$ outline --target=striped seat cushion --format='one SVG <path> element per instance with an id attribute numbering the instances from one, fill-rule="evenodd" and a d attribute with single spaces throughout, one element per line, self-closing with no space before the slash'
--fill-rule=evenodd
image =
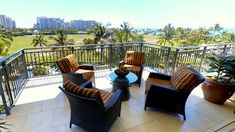
<path id="1" fill-rule="evenodd" d="M 76 61 L 76 59 L 74 55 L 75 54 L 73 54 L 66 56 L 66 57 L 59 60 L 58 59 L 58 64 L 60 68 L 60 70 L 64 73 L 70 72 L 74 72 L 78 70 L 79 67 Z"/>
<path id="2" fill-rule="evenodd" d="M 182 67 L 180 68 L 173 74 L 171 79 L 170 80 L 171 83 L 173 87 L 174 87 L 179 90 L 186 90 L 194 87 L 197 82 L 199 78 L 200 77 L 189 68 L 187 67 Z"/>
<path id="3" fill-rule="evenodd" d="M 140 76 L 141 67 L 139 66 L 133 65 L 129 65 L 125 64 L 124 67 L 126 67 L 128 71 L 130 71 L 134 73 L 138 76 Z"/>
<path id="4" fill-rule="evenodd" d="M 131 51 L 127 51 L 125 55 L 125 59 L 124 59 L 126 64 L 133 65 L 140 65 L 144 64 L 144 61 L 145 57 L 144 52 L 139 52 Z"/>
<path id="5" fill-rule="evenodd" d="M 167 86 L 168 87 L 173 88 L 173 87 L 169 80 L 164 80 L 156 78 L 151 78 L 149 77 L 146 81 L 146 88 L 145 86 L 146 90 L 145 88 L 147 94 L 152 84 L 163 86 Z"/>
<path id="6" fill-rule="evenodd" d="M 93 70 L 92 70 L 79 69 L 75 72 L 77 73 L 81 73 L 83 77 L 83 79 L 88 80 L 90 80 L 95 77 L 94 72 Z"/>
<path id="7" fill-rule="evenodd" d="M 96 100 L 100 105 L 105 107 L 107 106 L 108 102 L 112 96 L 113 94 L 109 92 L 108 92 L 95 88 L 87 89 L 89 88 L 82 88 L 70 81 L 67 81 L 64 85 L 65 89 L 71 92 L 80 96 L 86 97 L 88 98 L 92 98 Z"/>

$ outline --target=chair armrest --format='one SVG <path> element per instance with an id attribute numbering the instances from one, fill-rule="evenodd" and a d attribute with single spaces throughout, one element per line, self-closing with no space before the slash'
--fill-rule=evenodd
<path id="1" fill-rule="evenodd" d="M 106 112 L 114 106 L 118 101 L 119 100 L 120 101 L 121 94 L 121 90 L 117 89 L 119 90 L 116 90 L 114 94 L 112 96 L 108 103 L 108 104 L 105 108 L 105 112 Z"/>
<path id="2" fill-rule="evenodd" d="M 80 66 L 79 64 L 79 69 L 93 70 L 94 70 L 94 69 L 93 65 L 89 64 L 81 64 Z"/>
<path id="3" fill-rule="evenodd" d="M 123 60 L 121 61 L 119 61 L 119 67 L 124 65 L 125 63 L 125 61 Z"/>
<path id="4" fill-rule="evenodd" d="M 92 81 L 90 80 L 88 81 L 87 81 L 81 84 L 80 87 L 88 88 L 92 88 L 93 86 L 92 85 Z"/>
<path id="5" fill-rule="evenodd" d="M 171 78 L 171 76 L 165 74 L 154 72 L 150 72 L 149 77 L 152 78 L 157 78 L 165 80 L 170 80 Z"/>

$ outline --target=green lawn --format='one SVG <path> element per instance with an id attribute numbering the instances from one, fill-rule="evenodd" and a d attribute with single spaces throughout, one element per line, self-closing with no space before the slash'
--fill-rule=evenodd
<path id="1" fill-rule="evenodd" d="M 12 44 L 10 49 L 9 50 L 9 54 L 14 52 L 22 48 L 34 47 L 33 46 L 32 44 L 31 46 L 32 39 L 35 37 L 33 36 L 21 36 L 17 37 L 14 37 L 14 40 Z M 92 38 L 92 35 L 68 35 L 69 40 L 70 39 L 74 39 L 76 45 L 77 44 L 82 43 L 82 40 L 86 38 Z M 144 35 L 144 39 L 146 42 L 155 43 L 156 43 L 157 36 L 155 35 Z M 53 44 L 53 41 L 47 38 L 52 35 L 46 35 L 45 37 L 48 41 L 49 44 Z"/>

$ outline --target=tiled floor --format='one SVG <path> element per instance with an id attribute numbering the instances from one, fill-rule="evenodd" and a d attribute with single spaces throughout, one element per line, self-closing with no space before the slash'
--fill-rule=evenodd
<path id="1" fill-rule="evenodd" d="M 144 93 L 144 82 L 140 88 L 136 85 L 134 85 L 130 88 L 131 92 L 131 98 L 127 101 L 122 102 L 122 108 L 121 117 L 116 120 L 110 130 L 112 132 L 117 132 L 121 131 L 126 132 L 172 132 L 179 131 L 188 132 L 209 131 L 213 131 L 217 129 L 230 121 L 235 120 L 235 115 L 233 112 L 235 104 L 227 101 L 224 105 L 218 105 L 207 102 L 202 97 L 202 92 L 200 87 L 196 87 L 188 99 L 186 106 L 186 121 L 183 120 L 182 116 L 169 112 L 161 110 L 149 110 L 144 111 L 145 94 Z M 58 88 L 61 83 L 61 78 L 57 76 L 53 76 L 55 77 L 32 79 L 28 82 L 16 104 L 12 111 L 11 115 L 3 118 L 12 126 L 9 127 L 11 131 L 20 132 L 66 132 L 85 131 L 74 125 L 70 130 L 69 126 L 70 110 L 68 100 Z M 111 90 L 112 86 L 105 76 L 105 72 L 97 73 L 96 86 L 106 90 Z M 143 74 L 143 78 L 142 83 L 147 77 L 149 72 L 146 69 Z M 47 81 L 47 85 L 43 85 L 45 81 Z"/>

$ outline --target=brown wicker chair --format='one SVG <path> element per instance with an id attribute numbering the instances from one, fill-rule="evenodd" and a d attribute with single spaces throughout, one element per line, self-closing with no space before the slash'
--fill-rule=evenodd
<path id="1" fill-rule="evenodd" d="M 190 94 L 192 90 L 205 80 L 203 76 L 197 71 L 189 67 L 183 67 L 178 70 L 171 76 L 159 73 L 150 72 L 148 79 L 146 81 L 146 94 L 145 109 L 144 107 L 145 111 L 147 107 L 159 107 L 164 108 L 183 115 L 184 119 L 185 120 L 186 120 L 185 111 L 185 107 L 187 99 Z"/>
<path id="2" fill-rule="evenodd" d="M 120 61 L 119 66 L 122 66 L 127 67 L 128 70 L 134 73 L 138 76 L 138 80 L 137 81 L 140 87 L 140 84 L 142 75 L 143 67 L 144 69 L 145 54 L 144 52 L 128 51 L 127 51 L 125 55 L 125 57 L 123 61 Z"/>
<path id="3" fill-rule="evenodd" d="M 72 55 L 69 55 L 56 61 L 56 63 L 60 70 L 62 74 L 63 79 L 63 83 L 64 83 L 69 80 L 78 85 L 80 85 L 85 82 L 87 81 L 91 81 L 95 82 L 94 69 L 93 65 L 87 64 L 78 65 L 77 61 L 74 54 L 70 54 Z"/>

